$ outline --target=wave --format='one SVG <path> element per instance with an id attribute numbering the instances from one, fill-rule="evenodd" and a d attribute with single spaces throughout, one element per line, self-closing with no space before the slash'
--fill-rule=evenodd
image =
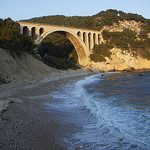
<path id="1" fill-rule="evenodd" d="M 103 93 L 99 92 L 102 90 L 97 90 L 96 86 L 99 84 L 103 84 L 100 82 L 105 79 L 100 75 L 97 75 L 85 78 L 85 80 L 79 81 L 75 84 L 75 90 L 74 92 L 77 97 L 83 101 L 84 105 L 90 112 L 92 114 L 96 117 L 98 121 L 96 125 L 94 125 L 94 130 L 98 129 L 97 130 L 98 133 L 102 133 L 102 130 L 107 130 L 108 131 L 109 129 L 109 135 L 117 137 L 120 139 L 126 139 L 134 143 L 140 144 L 145 146 L 146 145 L 150 146 L 150 132 L 149 126 L 146 122 L 150 119 L 149 118 L 145 111 L 141 110 L 137 110 L 132 107 L 133 106 L 123 104 L 118 102 L 118 99 L 114 96 L 105 97 L 104 98 Z M 92 86 L 93 91 L 89 93 L 90 86 Z M 87 126 L 84 128 L 91 128 L 93 131 L 93 126 L 89 125 L 91 127 Z M 101 130 L 100 128 L 106 128 L 104 129 Z M 88 131 L 86 135 L 90 134 L 88 133 Z M 91 138 L 88 140 L 91 141 Z M 85 87 L 87 86 L 88 88 Z"/>
<path id="2" fill-rule="evenodd" d="M 96 120 L 94 123 L 87 123 L 83 125 L 83 132 L 78 133 L 74 135 L 71 140 L 64 140 L 69 144 L 74 145 L 75 148 L 78 145 L 83 145 L 86 143 L 90 143 L 87 149 L 96 149 L 96 147 L 102 149 L 110 149 L 116 147 L 116 149 L 125 149 L 136 148 L 140 149 L 141 148 L 148 149 L 150 146 L 150 141 L 149 114 L 144 111 L 145 110 L 139 109 L 135 109 L 132 105 L 128 105 L 119 101 L 118 97 L 114 96 L 115 95 L 107 96 L 101 89 L 103 84 L 106 80 L 105 78 L 109 76 L 113 76 L 114 73 L 100 74 L 91 76 L 72 84 L 68 85 L 62 88 L 62 90 L 49 94 L 54 97 L 52 98 L 58 101 L 56 105 L 56 101 L 47 105 L 50 108 L 54 109 L 58 109 L 62 111 L 70 111 L 70 115 L 73 110 L 79 117 L 80 113 L 80 109 L 84 110 L 92 115 L 88 115 Z M 81 123 L 84 116 L 80 117 Z M 131 74 L 127 74 L 128 77 L 132 76 Z"/>

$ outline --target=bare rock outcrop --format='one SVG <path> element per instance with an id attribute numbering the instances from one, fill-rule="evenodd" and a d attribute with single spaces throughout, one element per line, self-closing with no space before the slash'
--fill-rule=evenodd
<path id="1" fill-rule="evenodd" d="M 114 48 L 110 50 L 112 53 L 110 60 L 107 56 L 105 59 L 106 59 L 106 62 L 98 62 L 96 63 L 92 61 L 90 65 L 90 69 L 92 70 L 101 71 L 120 71 L 127 70 L 132 71 L 130 70 L 135 70 L 150 69 L 150 60 L 145 59 L 139 56 L 135 57 L 134 57 L 132 53 L 126 51 L 122 51 L 122 50 L 118 48 Z"/>
<path id="2" fill-rule="evenodd" d="M 138 33 L 141 31 L 141 25 L 142 23 L 141 22 L 137 22 L 133 20 L 129 21 L 125 20 L 123 21 L 119 21 L 119 24 L 114 23 L 112 26 L 105 26 L 101 29 L 104 30 L 106 30 L 110 32 L 122 32 L 124 28 L 132 30 Z"/>

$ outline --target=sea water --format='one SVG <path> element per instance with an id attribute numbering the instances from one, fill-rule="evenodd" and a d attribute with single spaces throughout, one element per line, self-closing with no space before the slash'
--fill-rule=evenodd
<path id="1" fill-rule="evenodd" d="M 150 72 L 137 72 L 135 73 L 111 73 L 99 74 L 84 78 L 84 79 L 64 86 L 57 92 L 50 93 L 54 100 L 53 102 L 44 104 L 46 109 L 52 109 L 61 114 L 59 119 L 68 124 L 74 124 L 75 126 L 81 128 L 72 132 L 68 132 L 62 140 L 66 145 L 66 149 L 71 150 L 75 149 L 86 150 L 103 150 L 107 149 L 114 150 L 125 150 L 129 149 L 144 150 L 150 150 Z"/>

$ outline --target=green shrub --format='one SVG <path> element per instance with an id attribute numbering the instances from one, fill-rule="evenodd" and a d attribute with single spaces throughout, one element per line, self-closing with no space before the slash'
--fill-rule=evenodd
<path id="1" fill-rule="evenodd" d="M 102 11 L 96 15 L 90 16 L 86 16 L 82 17 L 78 16 L 67 17 L 62 15 L 50 16 L 46 16 L 35 18 L 33 18 L 29 20 L 24 20 L 26 21 L 36 23 L 40 23 L 54 25 L 58 25 L 81 28 L 91 29 L 98 30 L 102 29 L 102 27 L 107 25 L 109 26 L 114 24 L 115 23 L 119 24 L 119 21 L 130 20 L 134 20 L 138 22 L 139 21 L 143 23 L 147 23 L 150 22 L 148 19 L 146 19 L 140 15 L 129 13 L 124 13 L 124 12 L 111 9 L 108 10 L 104 11 Z"/>
<path id="2" fill-rule="evenodd" d="M 105 62 L 106 61 L 105 57 L 100 54 L 96 54 L 94 53 L 90 55 L 90 59 L 95 62 Z"/>
<path id="3" fill-rule="evenodd" d="M 105 40 L 109 40 L 112 44 L 119 48 L 123 50 L 128 50 L 129 48 L 129 44 L 130 44 L 135 41 L 136 37 L 136 32 L 133 31 L 129 29 L 125 29 L 121 32 L 111 32 L 104 30 L 102 33 Z"/>
<path id="4" fill-rule="evenodd" d="M 109 41 L 114 45 L 119 48 L 123 50 L 129 50 L 129 48 L 134 55 L 135 56 L 139 55 L 143 57 L 144 58 L 150 59 L 149 55 L 150 51 L 150 40 L 147 35 L 147 34 L 149 30 L 149 26 L 147 25 L 145 26 L 144 24 L 143 28 L 146 30 L 141 31 L 140 36 L 142 38 L 141 40 L 137 40 L 136 37 L 136 32 L 133 31 L 129 29 L 124 29 L 123 32 L 111 32 L 104 30 L 102 33 L 105 40 Z"/>
<path id="5" fill-rule="evenodd" d="M 67 70 L 68 68 L 73 69 L 79 69 L 79 68 L 72 60 L 68 60 L 65 58 L 58 58 L 51 56 L 47 56 L 49 57 L 45 57 L 43 60 L 46 64 L 54 68 L 58 69 Z"/>
<path id="6" fill-rule="evenodd" d="M 150 60 L 150 51 L 146 49 L 145 49 L 142 54 L 143 57 L 149 60 Z"/>
<path id="7" fill-rule="evenodd" d="M 147 39 L 148 37 L 148 35 L 147 35 L 150 31 L 150 24 L 142 24 L 141 26 L 143 30 L 140 31 L 139 37 L 142 39 Z"/>
<path id="8" fill-rule="evenodd" d="M 113 48 L 113 45 L 111 43 L 107 42 L 106 43 L 106 44 L 103 43 L 99 45 L 95 45 L 93 49 L 93 53 L 90 55 L 90 59 L 95 62 L 105 62 L 106 61 L 105 57 L 106 57 L 110 58 L 111 54 L 111 52 L 109 50 Z"/>
<path id="9" fill-rule="evenodd" d="M 19 34 L 20 28 L 19 24 L 18 23 L 13 21 L 9 18 L 4 20 L 0 19 L 0 47 L 3 48 L 10 50 L 11 52 L 15 52 L 17 55 L 21 55 L 23 53 L 21 52 L 25 52 L 32 53 L 33 51 L 34 45 L 32 39 L 29 37 L 25 37 L 27 36 L 21 35 Z"/>
<path id="10" fill-rule="evenodd" d="M 44 62 L 50 66 L 59 69 L 65 69 L 65 70 L 70 68 L 71 69 L 78 69 L 80 68 L 76 65 L 77 63 L 77 55 L 73 45 L 71 43 L 62 33 L 59 33 L 55 32 L 46 37 L 39 46 L 38 48 L 38 52 L 41 56 Z M 76 56 L 76 59 L 73 57 Z"/>

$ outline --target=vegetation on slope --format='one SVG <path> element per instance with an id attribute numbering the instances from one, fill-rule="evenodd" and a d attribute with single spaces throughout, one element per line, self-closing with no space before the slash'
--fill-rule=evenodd
<path id="1" fill-rule="evenodd" d="M 146 29 L 141 31 L 140 36 L 139 34 L 140 38 L 141 39 L 137 39 L 137 34 L 136 32 L 129 29 L 125 29 L 121 32 L 110 32 L 106 30 L 103 30 L 102 34 L 104 39 L 106 42 L 94 47 L 93 49 L 93 53 L 90 56 L 91 60 L 92 60 L 95 62 L 99 62 L 104 61 L 102 62 L 106 61 L 105 57 L 110 57 L 110 53 L 111 54 L 109 50 L 115 47 L 122 49 L 120 50 L 125 50 L 130 51 L 136 58 L 136 56 L 140 56 L 144 58 L 150 59 L 150 38 L 148 38 L 147 33 L 148 33 Z"/>
<path id="2" fill-rule="evenodd" d="M 142 23 L 141 28 L 142 26 L 142 31 L 140 32 L 139 37 L 142 40 L 137 40 L 137 33 L 133 31 L 128 29 L 124 29 L 123 32 L 115 32 L 103 31 L 102 35 L 103 34 L 104 38 L 107 42 L 100 45 L 96 46 L 93 48 L 93 52 L 90 57 L 93 61 L 97 62 L 98 61 L 106 61 L 104 57 L 110 57 L 110 51 L 109 53 L 110 48 L 117 47 L 123 50 L 130 50 L 134 55 L 135 56 L 140 55 L 145 58 L 150 59 L 149 49 L 150 47 L 150 40 L 147 35 L 150 31 L 150 19 L 146 19 L 140 15 L 129 13 L 123 13 L 125 12 L 110 9 L 106 11 L 101 11 L 101 12 L 97 14 L 92 16 L 82 17 L 75 16 L 71 17 L 59 16 L 47 16 L 35 18 L 29 19 L 31 20 L 26 20 L 27 22 L 40 23 L 46 24 L 57 25 L 73 27 L 90 29 L 99 30 L 103 28 L 103 26 L 110 26 L 114 24 L 114 23 L 119 24 L 120 21 L 124 21 L 125 20 L 129 21 L 134 20 L 134 21 Z"/>
<path id="3" fill-rule="evenodd" d="M 134 55 L 135 56 L 139 55 L 145 58 L 150 59 L 150 38 L 149 40 L 148 36 L 145 36 L 139 40 L 137 38 L 137 34 L 136 32 L 129 29 L 124 29 L 123 32 L 111 32 L 104 30 L 103 29 L 102 35 L 103 33 L 103 38 L 113 44 L 115 48 L 116 47 L 119 48 L 123 50 L 130 50 Z"/>
<path id="4" fill-rule="evenodd" d="M 69 69 L 67 68 L 75 69 L 79 68 L 76 64 L 76 60 L 72 57 L 70 56 L 74 49 L 73 45 L 71 44 L 69 40 L 62 36 L 58 34 L 54 34 L 56 35 L 51 35 L 44 39 L 44 40 L 40 46 L 38 47 L 38 51 L 42 58 L 42 61 L 51 66 L 58 69 Z M 34 54 L 34 50 L 35 46 L 31 37 L 29 37 L 22 35 L 19 34 L 20 28 L 19 24 L 18 23 L 13 21 L 9 18 L 4 20 L 2 19 L 0 19 L 0 47 L 6 49 L 8 49 L 12 54 L 15 53 L 19 56 L 21 56 L 23 52 L 28 52 L 26 53 Z M 72 54 L 73 55 L 75 52 Z"/>
<path id="5" fill-rule="evenodd" d="M 60 69 L 68 69 L 68 68 L 72 69 L 76 69 L 80 68 L 76 65 L 77 61 L 73 58 L 75 57 L 77 58 L 74 47 L 71 43 L 66 37 L 61 34 L 56 32 L 49 35 L 45 38 L 39 46 L 38 48 L 38 52 L 41 56 L 44 62 L 49 65 L 55 68 Z M 73 56 L 74 55 L 76 56 Z"/>
<path id="6" fill-rule="evenodd" d="M 147 39 L 148 37 L 148 33 L 150 33 L 150 24 L 143 24 L 141 25 L 142 29 L 139 36 L 141 39 Z"/>
<path id="7" fill-rule="evenodd" d="M 50 16 L 46 16 L 34 18 L 28 20 L 24 20 L 24 21 L 36 23 L 41 23 L 45 24 L 67 26 L 72 27 L 83 28 L 90 29 L 99 30 L 104 26 L 109 25 L 113 25 L 113 23 L 119 23 L 119 21 L 128 20 L 128 21 L 132 20 L 139 21 L 143 23 L 147 23 L 150 24 L 150 20 L 148 19 L 146 19 L 140 15 L 129 13 L 124 13 L 124 12 L 110 9 L 106 11 L 101 11 L 101 12 L 95 15 L 91 16 L 87 16 L 83 17 L 77 16 L 67 17 L 62 15 Z"/>
<path id="8" fill-rule="evenodd" d="M 92 16 L 96 18 L 96 22 L 99 23 L 100 26 L 106 26 L 113 25 L 113 23 L 117 23 L 118 25 L 119 21 L 123 21 L 125 20 L 129 21 L 134 20 L 137 22 L 148 23 L 150 24 L 150 20 L 146 19 L 140 15 L 135 14 L 131 13 L 124 13 L 124 12 L 110 9 L 106 11 L 101 11 L 101 12 L 94 16 Z"/>
<path id="9" fill-rule="evenodd" d="M 21 55 L 23 51 L 24 52 L 33 53 L 34 44 L 33 43 L 32 39 L 29 37 L 23 36 L 25 35 L 20 35 L 19 32 L 20 29 L 19 24 L 13 21 L 9 18 L 4 20 L 2 19 L 0 19 L 0 47 L 6 49 L 11 50 L 9 51 L 14 52 L 18 55 Z"/>
<path id="10" fill-rule="evenodd" d="M 93 49 L 93 53 L 90 55 L 90 59 L 95 62 L 105 62 L 106 61 L 105 57 L 106 57 L 110 58 L 111 54 L 111 52 L 109 50 L 113 48 L 113 47 L 112 43 L 108 42 L 104 43 L 106 44 L 103 43 L 99 45 L 95 45 Z"/>
<path id="11" fill-rule="evenodd" d="M 150 31 L 150 20 L 146 19 L 139 15 L 130 13 L 123 13 L 125 12 L 109 9 L 111 10 L 104 11 L 92 16 L 83 17 L 75 16 L 71 17 L 59 16 L 46 16 L 37 18 L 33 18 L 29 20 L 26 20 L 27 22 L 40 23 L 65 26 L 83 28 L 90 29 L 99 30 L 103 28 L 103 26 L 109 26 L 115 24 L 113 23 L 119 24 L 120 21 L 129 20 L 127 21 L 134 20 L 143 24 L 141 26 L 142 29 L 140 33 L 137 38 L 137 33 L 133 31 L 128 29 L 124 29 L 123 32 L 111 32 L 104 30 L 102 33 L 104 38 L 107 42 L 94 47 L 93 52 L 90 56 L 91 60 L 96 61 L 106 61 L 105 57 L 110 57 L 111 54 L 109 50 L 114 47 L 117 47 L 123 50 L 128 50 L 132 52 L 135 56 L 140 55 L 145 58 L 150 59 L 150 39 L 148 38 L 148 34 Z M 41 56 L 42 60 L 49 65 L 56 68 L 61 69 L 73 68 L 77 68 L 75 59 L 71 56 L 75 56 L 77 59 L 77 53 L 76 55 L 73 45 L 69 42 L 70 41 L 61 35 L 62 34 L 55 33 L 55 35 L 51 35 L 44 39 L 44 40 L 38 47 L 38 52 Z M 20 54 L 24 51 L 31 53 L 33 53 L 34 44 L 31 38 L 19 34 L 19 23 L 14 22 L 9 18 L 4 20 L 0 19 L 0 47 L 4 48 L 17 53 Z"/>

